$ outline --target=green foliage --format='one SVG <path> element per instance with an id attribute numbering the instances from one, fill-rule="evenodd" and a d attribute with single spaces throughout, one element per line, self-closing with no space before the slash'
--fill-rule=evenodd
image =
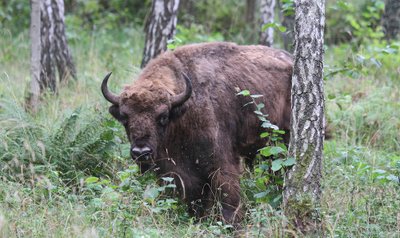
<path id="1" fill-rule="evenodd" d="M 67 20 L 67 25 L 74 27 L 84 27 L 88 29 L 93 29 L 97 28 L 102 29 L 113 29 L 118 28 L 122 25 L 127 26 L 135 24 L 143 24 L 146 13 L 149 11 L 151 4 L 151 0 L 141 1 L 137 0 L 133 1 L 126 1 L 112 0 L 108 1 L 96 0 L 69 0 L 65 2 L 67 10 L 66 12 Z"/>
<path id="2" fill-rule="evenodd" d="M 177 28 L 177 32 L 173 39 L 168 42 L 167 48 L 171 50 L 172 50 L 179 46 L 188 44 L 192 43 L 211 42 L 218 41 L 222 41 L 224 40 L 223 36 L 219 33 L 214 33 L 210 35 L 207 35 L 203 26 L 195 24 L 192 24 L 189 29 L 181 25 L 177 25 L 176 30 Z"/>
<path id="3" fill-rule="evenodd" d="M 18 32 L 21 28 L 29 29 L 30 19 L 30 5 L 27 1 L 13 0 L 6 0 L 0 1 L 0 29 L 8 29 L 14 32 Z"/>
<path id="4" fill-rule="evenodd" d="M 285 16 L 293 16 L 295 14 L 294 1 L 295 0 L 283 0 L 281 1 L 282 7 L 281 5 L 282 9 L 281 10 Z"/>
<path id="5" fill-rule="evenodd" d="M 338 43 L 350 41 L 357 46 L 371 41 L 372 40 L 379 40 L 383 38 L 382 26 L 379 25 L 384 8 L 384 1 L 380 0 L 369 0 L 363 1 L 363 4 L 357 5 L 350 1 L 340 0 L 328 5 L 327 12 L 327 30 L 326 39 L 328 43 Z"/>
<path id="6" fill-rule="evenodd" d="M 2 127 L 0 130 L 0 137 L 2 142 L 0 145 L 0 162 L 3 164 L 0 175 L 12 180 L 23 181 L 42 176 L 54 177 L 55 180 L 61 179 L 67 183 L 76 182 L 85 174 L 101 175 L 106 175 L 111 173 L 106 165 L 111 162 L 111 155 L 109 152 L 114 145 L 116 135 L 115 130 L 116 124 L 113 120 L 107 119 L 103 116 L 96 116 L 101 114 L 99 111 L 79 108 L 71 112 L 64 114 L 50 127 L 38 122 L 30 115 L 15 101 L 7 101 L 3 100 L 0 105 L 0 123 Z"/>
<path id="7" fill-rule="evenodd" d="M 248 97 L 252 100 L 247 103 L 244 106 L 254 105 L 256 109 L 254 112 L 260 121 L 261 123 L 261 127 L 266 131 L 260 134 L 261 138 L 267 139 L 267 145 L 259 149 L 259 154 L 256 159 L 256 163 L 254 171 L 254 177 L 248 180 L 247 179 L 243 182 L 247 188 L 245 189 L 252 192 L 257 202 L 266 202 L 275 208 L 280 205 L 282 197 L 282 189 L 284 176 L 286 169 L 287 169 L 295 164 L 295 158 L 285 158 L 287 151 L 286 145 L 282 141 L 282 137 L 285 133 L 267 119 L 268 115 L 263 113 L 262 109 L 266 106 L 262 103 L 257 103 L 257 99 L 263 97 L 263 95 L 251 94 L 250 90 L 243 90 L 236 94 L 241 96 Z"/>
<path id="8" fill-rule="evenodd" d="M 287 29 L 285 29 L 287 28 L 278 23 L 272 22 L 273 23 L 268 23 L 263 25 L 261 29 L 261 31 L 265 31 L 269 28 L 273 28 L 276 29 L 281 32 L 286 32 Z"/>

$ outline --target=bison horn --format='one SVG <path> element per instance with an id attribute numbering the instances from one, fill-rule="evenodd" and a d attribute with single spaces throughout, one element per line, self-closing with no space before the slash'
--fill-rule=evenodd
<path id="1" fill-rule="evenodd" d="M 173 97 L 172 100 L 171 104 L 172 108 L 182 105 L 183 103 L 189 99 L 192 93 L 192 86 L 191 79 L 184 73 L 182 73 L 183 76 L 185 80 L 186 87 L 185 91 L 180 94 Z"/>
<path id="2" fill-rule="evenodd" d="M 106 75 L 102 82 L 101 89 L 102 93 L 106 100 L 110 102 L 115 105 L 118 105 L 119 103 L 119 96 L 116 95 L 112 93 L 108 90 L 108 85 L 107 87 L 108 80 L 112 72 L 110 72 L 110 73 Z"/>

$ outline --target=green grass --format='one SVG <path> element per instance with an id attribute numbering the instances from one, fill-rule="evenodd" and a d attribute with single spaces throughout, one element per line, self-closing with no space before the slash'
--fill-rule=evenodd
<path id="1" fill-rule="evenodd" d="M 116 93 L 138 74 L 144 39 L 140 30 L 128 29 L 120 31 L 97 31 L 93 33 L 82 33 L 76 30 L 70 33 L 71 45 L 78 71 L 78 81 L 71 81 L 64 85 L 57 95 L 46 95 L 37 115 L 31 116 L 23 110 L 24 88 L 29 84 L 29 48 L 27 32 L 20 35 L 12 35 L 3 29 L 0 39 L 0 237 L 226 237 L 233 236 L 232 231 L 214 217 L 205 221 L 197 222 L 185 213 L 185 206 L 168 193 L 169 187 L 159 185 L 153 176 L 140 176 L 136 166 L 130 160 L 123 128 L 107 114 L 107 103 L 102 97 L 99 90 L 100 82 L 107 72 L 112 71 L 111 87 Z M 400 186 L 397 180 L 400 175 L 400 80 L 398 68 L 399 59 L 392 55 L 380 56 L 381 68 L 363 67 L 359 77 L 352 78 L 340 73 L 326 81 L 328 119 L 333 132 L 333 139 L 325 143 L 325 149 L 322 208 L 323 222 L 328 237 L 400 237 Z M 249 204 L 243 226 L 242 235 L 249 237 L 274 237 L 296 235 L 295 231 L 284 229 L 286 221 L 280 210 L 256 202 L 251 193 L 246 191 L 244 199 Z M 354 59 L 347 45 L 327 48 L 326 61 L 329 66 L 341 65 Z M 360 54 L 374 54 L 374 49 L 361 49 Z"/>

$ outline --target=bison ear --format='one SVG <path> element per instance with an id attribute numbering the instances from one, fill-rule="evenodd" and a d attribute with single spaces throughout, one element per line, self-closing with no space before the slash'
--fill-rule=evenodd
<path id="1" fill-rule="evenodd" d="M 175 120 L 181 117 L 186 111 L 187 107 L 184 105 L 180 106 L 178 106 L 171 109 L 169 115 L 170 122 L 171 121 Z"/>
<path id="2" fill-rule="evenodd" d="M 116 119 L 120 121 L 121 119 L 122 121 L 122 117 L 120 113 L 119 106 L 117 105 L 112 105 L 111 107 L 110 105 L 109 111 L 112 116 Z"/>

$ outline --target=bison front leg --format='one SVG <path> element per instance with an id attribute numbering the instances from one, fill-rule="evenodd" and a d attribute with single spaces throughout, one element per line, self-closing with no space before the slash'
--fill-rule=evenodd
<path id="1" fill-rule="evenodd" d="M 216 198 L 220 203 L 222 208 L 222 212 L 223 220 L 227 223 L 234 225 L 235 228 L 239 227 L 239 224 L 243 217 L 241 206 L 239 176 L 241 175 L 237 172 L 227 171 L 219 169 L 210 175 L 211 179 L 212 189 L 214 193 Z"/>

